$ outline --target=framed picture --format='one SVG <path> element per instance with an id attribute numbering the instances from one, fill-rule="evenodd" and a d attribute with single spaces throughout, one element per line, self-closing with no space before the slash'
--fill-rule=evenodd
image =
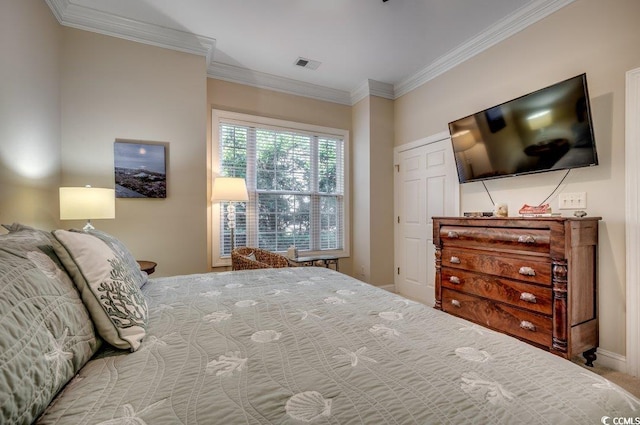
<path id="1" fill-rule="evenodd" d="M 167 144 L 163 143 L 116 139 L 114 146 L 115 190 L 116 198 L 166 198 L 166 170 Z"/>
<path id="2" fill-rule="evenodd" d="M 506 126 L 506 123 L 500 106 L 496 106 L 485 111 L 485 116 L 487 120 L 489 128 L 492 134 L 497 132 Z"/>

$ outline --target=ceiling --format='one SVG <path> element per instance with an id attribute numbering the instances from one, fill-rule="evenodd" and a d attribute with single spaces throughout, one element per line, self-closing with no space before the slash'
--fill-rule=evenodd
<path id="1" fill-rule="evenodd" d="M 565 6 L 574 0 L 376 0 L 95 0 L 45 0 L 60 23 L 64 25 L 205 56 L 208 64 L 208 75 L 215 78 L 351 105 L 370 94 L 394 99 Z M 295 65 L 299 57 L 320 63 L 316 70 Z"/>

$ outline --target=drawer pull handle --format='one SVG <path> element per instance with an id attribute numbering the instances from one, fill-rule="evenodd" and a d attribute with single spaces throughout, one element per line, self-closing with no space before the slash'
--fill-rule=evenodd
<path id="1" fill-rule="evenodd" d="M 520 322 L 520 327 L 526 330 L 534 332 L 536 331 L 536 326 L 532 323 L 528 321 L 524 321 L 524 320 Z"/>
<path id="2" fill-rule="evenodd" d="M 461 305 L 461 304 L 458 300 L 452 299 L 451 302 L 452 305 L 456 307 L 460 307 Z"/>
<path id="3" fill-rule="evenodd" d="M 519 269 L 519 273 L 522 275 L 529 276 L 536 276 L 535 270 L 533 268 L 524 266 Z"/>
<path id="4" fill-rule="evenodd" d="M 460 278 L 456 276 L 450 276 L 449 278 L 449 282 L 455 284 L 460 284 Z"/>
<path id="5" fill-rule="evenodd" d="M 453 264 L 460 264 L 461 262 L 460 258 L 456 256 L 452 256 L 450 259 L 450 262 Z"/>
<path id="6" fill-rule="evenodd" d="M 535 243 L 535 237 L 531 235 L 520 235 L 518 238 L 518 242 L 521 243 L 531 244 Z"/>
<path id="7" fill-rule="evenodd" d="M 522 292 L 519 299 L 530 303 L 537 303 L 537 300 L 535 295 L 530 293 Z"/>
<path id="8" fill-rule="evenodd" d="M 459 234 L 457 232 L 453 231 L 449 231 L 448 233 L 448 237 L 451 238 L 459 238 Z"/>

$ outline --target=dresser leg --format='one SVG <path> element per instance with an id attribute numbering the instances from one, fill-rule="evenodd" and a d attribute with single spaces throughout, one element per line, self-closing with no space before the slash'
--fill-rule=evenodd
<path id="1" fill-rule="evenodd" d="M 597 347 L 591 349 L 584 352 L 583 351 L 583 356 L 586 360 L 586 366 L 593 367 L 593 363 L 597 358 L 596 353 Z"/>

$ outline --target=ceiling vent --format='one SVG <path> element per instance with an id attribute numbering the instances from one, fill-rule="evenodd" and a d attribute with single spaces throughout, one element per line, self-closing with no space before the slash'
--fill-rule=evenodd
<path id="1" fill-rule="evenodd" d="M 319 67 L 321 63 L 318 61 L 316 61 L 300 57 L 298 57 L 294 63 L 297 66 L 313 70 L 315 70 Z"/>

